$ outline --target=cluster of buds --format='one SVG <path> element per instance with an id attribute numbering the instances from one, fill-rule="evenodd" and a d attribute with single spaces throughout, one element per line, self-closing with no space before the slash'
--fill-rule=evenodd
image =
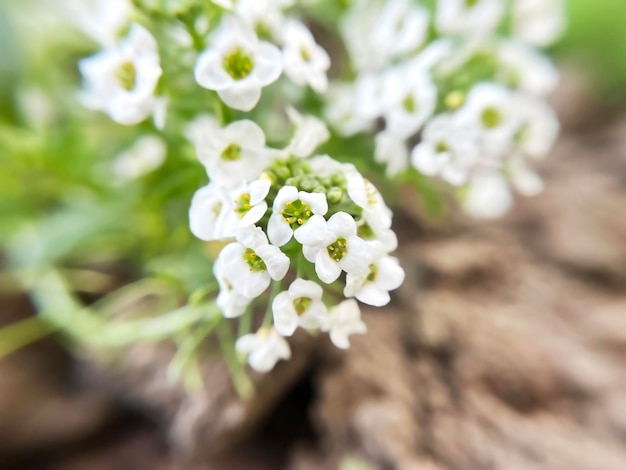
<path id="1" fill-rule="evenodd" d="M 397 239 L 391 228 L 391 213 L 376 188 L 357 171 L 353 165 L 339 162 L 326 155 L 309 156 L 302 150 L 307 146 L 311 151 L 329 135 L 321 122 L 310 116 L 301 116 L 291 109 L 290 113 L 300 125 L 288 146 L 281 150 L 266 148 L 263 130 L 250 120 L 236 121 L 221 129 L 209 119 L 192 132 L 199 159 L 205 166 L 211 182 L 196 192 L 190 208 L 190 227 L 195 236 L 207 241 L 232 241 L 221 249 L 214 266 L 214 273 L 221 288 L 216 302 L 226 318 L 233 318 L 251 314 L 252 303 L 272 286 L 267 316 L 259 330 L 242 336 L 235 344 L 238 350 L 249 355 L 249 364 L 258 371 L 269 371 L 279 359 L 287 359 L 291 353 L 286 339 L 300 328 L 311 332 L 327 332 L 336 347 L 348 348 L 350 334 L 366 332 L 356 300 L 375 306 L 385 306 L 390 300 L 389 291 L 399 287 L 405 276 L 396 258 L 389 255 L 397 246 Z"/>
<path id="2" fill-rule="evenodd" d="M 432 12 L 415 0 L 396 0 L 381 2 L 371 0 L 355 0 L 341 19 L 341 28 L 355 74 L 352 82 L 333 83 L 326 115 L 340 134 L 350 135 L 362 132 L 376 132 L 376 159 L 387 165 L 388 174 L 392 176 L 412 166 L 425 175 L 439 177 L 451 185 L 466 187 L 462 192 L 465 206 L 472 215 L 490 217 L 503 214 L 513 201 L 508 182 L 521 194 L 532 195 L 543 189 L 541 179 L 528 168 L 528 159 L 540 158 L 548 153 L 558 133 L 558 121 L 544 98 L 557 85 L 558 75 L 554 65 L 536 48 L 548 45 L 558 37 L 564 26 L 563 6 L 561 0 L 475 0 L 439 0 Z M 510 31 L 510 37 L 502 37 L 497 31 Z M 384 130 L 377 126 L 384 121 Z"/>

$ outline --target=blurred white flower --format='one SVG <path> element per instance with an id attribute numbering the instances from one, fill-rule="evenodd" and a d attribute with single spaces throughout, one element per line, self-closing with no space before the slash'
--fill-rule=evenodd
<path id="1" fill-rule="evenodd" d="M 375 138 L 375 150 L 374 157 L 377 162 L 386 164 L 386 172 L 387 176 L 392 177 L 397 174 L 406 169 L 408 165 L 409 155 L 407 144 L 404 138 L 398 136 L 388 131 L 384 131 L 377 134 Z"/>
<path id="2" fill-rule="evenodd" d="M 519 95 L 516 100 L 516 105 L 522 124 L 515 136 L 515 144 L 517 148 L 521 150 L 523 154 L 533 158 L 539 158 L 544 156 L 549 152 L 557 138 L 560 127 L 558 120 L 553 109 L 545 102 L 539 99 L 523 95 Z"/>
<path id="3" fill-rule="evenodd" d="M 220 288 L 219 293 L 216 299 L 216 303 L 225 318 L 235 318 L 241 316 L 246 310 L 252 301 L 253 299 L 244 296 L 235 291 L 231 283 L 226 279 L 222 273 L 223 267 L 223 263 L 227 263 L 229 260 L 217 259 L 214 265 L 214 275 L 218 282 Z"/>
<path id="4" fill-rule="evenodd" d="M 392 217 L 392 213 L 385 203 L 383 197 L 375 186 L 352 167 L 352 170 L 346 170 L 347 184 L 347 192 L 352 201 L 363 210 L 363 217 L 372 228 L 379 226 L 383 228 L 387 228 L 391 227 Z"/>
<path id="5" fill-rule="evenodd" d="M 269 244 L 266 236 L 260 227 L 246 227 L 239 230 L 236 237 L 237 241 L 230 244 L 223 248 L 218 257 L 221 267 L 221 272 L 224 277 L 237 293 L 248 298 L 255 298 L 262 294 L 267 288 L 272 280 L 281 280 L 286 274 L 289 268 L 290 260 L 278 247 Z"/>
<path id="6" fill-rule="evenodd" d="M 106 112 L 116 122 L 127 125 L 137 124 L 155 112 L 158 102 L 155 98 L 154 92 L 162 71 L 156 41 L 145 28 L 137 24 L 133 24 L 127 37 L 115 48 L 106 49 L 95 55 L 80 61 L 79 68 L 85 80 L 86 89 L 81 95 L 81 99 L 85 106 Z"/>
<path id="7" fill-rule="evenodd" d="M 242 120 L 233 122 L 224 128 L 218 129 L 206 133 L 200 138 L 196 148 L 199 160 L 205 167 L 210 178 L 222 185 L 232 187 L 244 182 L 256 179 L 265 168 L 268 160 L 264 132 L 255 122 L 248 120 Z"/>
<path id="8" fill-rule="evenodd" d="M 359 72 L 379 70 L 388 64 L 388 55 L 383 52 L 377 47 L 373 43 L 371 36 L 372 29 L 380 16 L 380 5 L 370 0 L 354 0 L 348 11 L 341 19 L 339 26 L 340 31 L 353 65 Z"/>
<path id="9" fill-rule="evenodd" d="M 481 36 L 490 33 L 496 28 L 502 17 L 504 10 L 504 0 L 438 0 L 436 16 L 436 25 L 439 32 L 448 35 L 473 36 Z"/>
<path id="10" fill-rule="evenodd" d="M 356 334 L 365 334 L 367 331 L 367 327 L 361 319 L 361 313 L 357 302 L 353 299 L 349 299 L 342 302 L 338 305 L 331 308 L 329 312 L 329 324 L 328 329 L 331 340 L 336 347 L 343 349 L 348 349 L 350 345 L 349 336 Z"/>
<path id="11" fill-rule="evenodd" d="M 128 149 L 116 157 L 112 167 L 114 175 L 123 181 L 127 181 L 136 179 L 160 167 L 165 160 L 166 152 L 166 147 L 163 141 L 159 138 L 155 136 L 145 136 L 140 138 Z"/>
<path id="12" fill-rule="evenodd" d="M 497 48 L 497 56 L 501 71 L 501 81 L 517 89 L 531 94 L 543 96 L 553 91 L 557 84 L 559 77 L 557 69 L 548 58 L 532 47 L 520 42 L 510 40 L 501 42 Z"/>
<path id="13" fill-rule="evenodd" d="M 196 81 L 202 87 L 216 91 L 222 100 L 230 107 L 244 111 L 249 111 L 256 106 L 260 98 L 262 88 L 277 80 L 282 71 L 282 57 L 279 49 L 272 44 L 258 39 L 255 32 L 238 20 L 229 17 L 224 20 L 212 39 L 211 46 L 199 55 L 194 71 Z"/>
<path id="14" fill-rule="evenodd" d="M 465 183 L 479 156 L 479 149 L 475 137 L 469 132 L 458 126 L 449 114 L 440 114 L 427 124 L 423 134 L 423 140 L 414 147 L 411 156 L 413 166 L 423 174 L 430 176 L 439 176 L 448 183 L 457 186 Z"/>
<path id="15" fill-rule="evenodd" d="M 330 134 L 324 122 L 314 116 L 301 114 L 294 108 L 288 106 L 287 113 L 290 121 L 295 127 L 295 133 L 287 147 L 281 153 L 286 156 L 295 156 L 299 158 L 305 158 L 311 156 L 317 147 L 329 139 Z"/>
<path id="16" fill-rule="evenodd" d="M 298 21 L 290 20 L 286 24 L 284 30 L 284 44 L 283 48 L 284 70 L 286 75 L 295 83 L 299 85 L 304 85 L 308 84 L 313 90 L 319 93 L 325 92 L 328 87 L 328 81 L 326 73 L 330 66 L 330 58 L 324 49 L 317 44 L 311 33 L 305 25 Z"/>
<path id="17" fill-rule="evenodd" d="M 359 274 L 366 273 L 370 258 L 366 243 L 357 236 L 357 228 L 354 218 L 346 212 L 336 212 L 326 223 L 325 230 L 321 231 L 322 237 L 322 242 L 316 245 L 304 245 L 302 250 L 305 257 L 308 261 L 315 263 L 315 270 L 321 281 L 328 284 L 334 282 L 340 275 L 342 270 L 348 273 Z"/>
<path id="18" fill-rule="evenodd" d="M 285 19 L 282 10 L 286 6 L 279 0 L 238 0 L 235 8 L 235 12 L 239 18 L 243 20 L 246 25 L 256 32 L 257 36 L 261 39 L 276 42 L 282 42 L 285 28 Z"/>
<path id="19" fill-rule="evenodd" d="M 518 0 L 514 3 L 513 10 L 513 33 L 522 40 L 530 44 L 543 47 L 548 46 L 554 42 L 563 32 L 566 25 L 566 21 L 564 0 Z"/>
<path id="20" fill-rule="evenodd" d="M 248 362 L 251 368 L 258 372 L 267 372 L 273 369 L 276 363 L 280 360 L 288 360 L 291 356 L 291 351 L 287 342 L 275 329 L 263 328 L 256 333 L 245 335 L 241 337 L 236 341 L 235 348 L 239 353 L 248 355 Z"/>
<path id="21" fill-rule="evenodd" d="M 379 49 L 379 54 L 394 58 L 416 51 L 423 43 L 428 31 L 429 16 L 427 11 L 421 6 L 417 5 L 411 0 L 391 0 L 384 3 L 382 10 L 373 26 L 369 37 L 372 45 Z"/>
<path id="22" fill-rule="evenodd" d="M 67 11 L 69 20 L 75 24 L 84 34 L 103 46 L 112 47 L 117 43 L 119 33 L 129 20 L 132 9 L 130 0 L 64 0 L 64 6 Z"/>
<path id="23" fill-rule="evenodd" d="M 197 190 L 193 197 L 189 211 L 190 229 L 195 236 L 205 241 L 218 240 L 225 238 L 227 233 L 233 231 L 228 229 L 226 224 L 229 213 L 232 209 L 231 205 L 231 201 L 225 189 L 215 182 L 210 182 L 209 184 Z"/>
<path id="24" fill-rule="evenodd" d="M 496 218 L 505 214 L 511 207 L 513 203 L 513 196 L 505 179 L 500 173 L 493 171 L 477 173 L 473 176 L 468 187 L 468 192 L 463 203 L 464 210 L 471 216 L 478 218 Z"/>
<path id="25" fill-rule="evenodd" d="M 359 112 L 359 99 L 353 86 L 345 83 L 335 83 L 330 87 L 326 101 L 327 104 L 324 111 L 324 115 L 326 119 L 340 135 L 345 137 L 369 130 L 373 127 L 374 121 L 370 118 L 364 115 Z"/>
<path id="26" fill-rule="evenodd" d="M 326 307 L 322 301 L 323 290 L 321 286 L 312 281 L 300 279 L 296 279 L 287 290 L 278 294 L 273 301 L 272 307 L 274 322 L 274 326 L 279 333 L 284 336 L 291 336 L 295 331 L 298 326 L 308 330 L 318 330 L 323 328 L 326 324 L 328 312 Z"/>
<path id="27" fill-rule="evenodd" d="M 541 193 L 545 186 L 543 180 L 534 172 L 527 167 L 523 159 L 519 158 L 514 158 L 509 164 L 507 168 L 509 178 L 513 186 L 519 194 L 529 197 L 535 196 Z"/>

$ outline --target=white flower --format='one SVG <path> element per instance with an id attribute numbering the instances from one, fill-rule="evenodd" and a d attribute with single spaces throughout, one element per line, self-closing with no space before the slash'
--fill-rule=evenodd
<path id="1" fill-rule="evenodd" d="M 271 181 L 263 178 L 254 181 L 247 185 L 242 183 L 240 187 L 230 192 L 232 203 L 229 211 L 224 223 L 225 228 L 224 233 L 225 236 L 234 236 L 238 229 L 253 225 L 263 217 L 268 208 L 268 204 L 265 200 L 269 192 L 271 185 Z"/>
<path id="2" fill-rule="evenodd" d="M 386 164 L 387 168 L 386 172 L 387 176 L 391 177 L 406 169 L 408 165 L 409 155 L 405 139 L 394 134 L 388 131 L 384 131 L 377 134 L 375 140 L 375 150 L 374 157 L 377 162 Z"/>
<path id="3" fill-rule="evenodd" d="M 231 201 L 224 189 L 215 182 L 211 182 L 207 185 L 197 190 L 193 197 L 189 211 L 190 229 L 195 236 L 206 241 L 225 239 L 227 230 L 226 220 L 231 209 L 230 205 Z"/>
<path id="4" fill-rule="evenodd" d="M 515 104 L 514 95 L 508 90 L 500 85 L 489 83 L 480 83 L 474 86 L 468 95 L 465 104 L 454 114 L 455 124 L 469 132 L 476 132 L 481 138 L 481 150 L 486 158 L 501 158 L 503 153 L 507 150 L 513 141 L 514 133 L 518 130 L 520 123 L 520 116 Z"/>
<path id="5" fill-rule="evenodd" d="M 326 51 L 316 43 L 311 33 L 303 23 L 293 20 L 289 20 L 285 26 L 284 33 L 284 44 L 283 48 L 284 68 L 285 73 L 292 81 L 298 85 L 310 85 L 312 89 L 319 93 L 325 92 L 328 87 L 328 81 L 326 73 L 330 66 L 330 59 Z"/>
<path id="6" fill-rule="evenodd" d="M 331 340 L 336 347 L 343 349 L 348 349 L 350 345 L 349 340 L 349 336 L 355 334 L 365 334 L 367 331 L 367 327 L 361 319 L 361 313 L 357 303 L 354 299 L 348 299 L 336 306 L 331 308 L 329 312 L 329 325 L 328 329 Z"/>
<path id="7" fill-rule="evenodd" d="M 545 187 L 543 180 L 534 172 L 529 169 L 522 158 L 513 158 L 507 167 L 508 176 L 513 186 L 521 195 L 529 197 L 535 196 L 541 193 Z"/>
<path id="8" fill-rule="evenodd" d="M 284 32 L 284 16 L 281 9 L 284 8 L 283 2 L 275 0 L 238 0 L 235 10 L 237 16 L 243 20 L 250 29 L 254 30 L 261 39 L 272 40 L 277 42 L 281 42 Z"/>
<path id="9" fill-rule="evenodd" d="M 311 156 L 317 147 L 328 140 L 330 134 L 324 122 L 311 115 L 302 115 L 294 108 L 288 106 L 287 113 L 290 121 L 295 127 L 295 132 L 289 144 L 282 152 L 285 156 L 295 156 L 299 158 L 305 158 Z"/>
<path id="10" fill-rule="evenodd" d="M 220 126 L 217 120 L 214 116 L 207 114 L 201 114 L 196 117 L 185 126 L 184 133 L 185 137 L 192 143 L 195 148 L 199 148 L 201 146 L 206 135 L 216 132 L 219 132 Z"/>
<path id="11" fill-rule="evenodd" d="M 512 195 L 507 183 L 503 176 L 499 172 L 492 171 L 490 172 L 481 172 L 474 175 L 469 184 L 468 193 L 463 203 L 464 210 L 470 215 L 477 218 L 496 218 L 502 216 L 511 208 L 513 201 Z"/>
<path id="12" fill-rule="evenodd" d="M 367 246 L 364 240 L 358 237 L 356 224 L 352 216 L 344 212 L 337 212 L 327 221 L 325 230 L 321 232 L 323 241 L 316 245 L 303 245 L 303 254 L 308 261 L 315 263 L 315 270 L 321 281 L 328 284 L 334 282 L 340 275 L 342 270 L 348 273 L 360 274 L 366 272 L 370 259 Z"/>
<path id="13" fill-rule="evenodd" d="M 479 36 L 493 31 L 498 24 L 502 16 L 504 9 L 504 4 L 503 0 L 439 0 L 436 15 L 436 26 L 440 33 L 452 35 L 471 36 Z"/>
<path id="14" fill-rule="evenodd" d="M 114 45 L 117 41 L 118 34 L 128 21 L 131 13 L 131 4 L 129 0 L 65 0 L 64 5 L 67 11 L 69 19 L 86 35 L 101 45 L 109 47 Z"/>
<path id="15" fill-rule="evenodd" d="M 267 165 L 267 152 L 265 146 L 265 136 L 263 131 L 255 122 L 248 120 L 236 121 L 221 129 L 216 129 L 203 135 L 197 147 L 198 158 L 204 165 L 210 178 L 225 186 L 234 186 L 242 182 L 256 179 Z"/>
<path id="16" fill-rule="evenodd" d="M 241 337 L 236 341 L 235 348 L 241 354 L 249 354 L 248 362 L 252 369 L 258 372 L 267 372 L 274 368 L 275 364 L 281 359 L 286 360 L 291 357 L 291 351 L 287 342 L 275 329 L 263 328 L 256 333 L 245 335 Z"/>
<path id="17" fill-rule="evenodd" d="M 523 43 L 514 41 L 504 41 L 498 45 L 497 52 L 498 61 L 502 68 L 501 74 L 502 80 L 519 90 L 536 95 L 545 95 L 554 90 L 558 82 L 558 71 L 551 61 L 545 56 L 533 48 Z"/>
<path id="18" fill-rule="evenodd" d="M 371 44 L 377 47 L 381 54 L 394 58 L 414 51 L 422 45 L 428 31 L 428 13 L 423 7 L 416 5 L 410 0 L 392 0 L 385 3 L 372 29 L 370 36 Z"/>
<path id="19" fill-rule="evenodd" d="M 359 100 L 355 88 L 351 85 L 343 83 L 334 83 L 331 87 L 326 98 L 326 105 L 324 113 L 326 119 L 336 130 L 341 135 L 345 137 L 350 136 L 371 129 L 374 123 L 373 119 L 366 116 L 358 112 L 359 104 Z"/>
<path id="20" fill-rule="evenodd" d="M 234 0 L 211 0 L 214 4 L 221 7 L 225 9 L 232 10 L 234 6 Z"/>
<path id="21" fill-rule="evenodd" d="M 145 136 L 140 138 L 127 150 L 119 155 L 113 162 L 113 173 L 119 178 L 124 181 L 133 180 L 150 172 L 161 166 L 165 159 L 166 149 L 164 142 L 159 138 L 155 136 Z"/>
<path id="22" fill-rule="evenodd" d="M 379 226 L 385 228 L 391 227 L 392 214 L 391 210 L 387 207 L 380 193 L 374 185 L 354 169 L 346 172 L 347 182 L 347 192 L 349 196 L 355 204 L 363 209 L 363 216 L 371 227 Z"/>
<path id="23" fill-rule="evenodd" d="M 214 36 L 210 48 L 201 53 L 197 60 L 194 72 L 196 81 L 204 88 L 215 90 L 223 101 L 229 106 L 238 110 L 249 111 L 257 105 L 261 95 L 261 89 L 278 79 L 282 71 L 282 59 L 280 51 L 276 46 L 264 41 L 259 41 L 255 33 L 239 21 L 227 18 Z"/>
<path id="24" fill-rule="evenodd" d="M 473 135 L 455 124 L 454 120 L 447 114 L 441 114 L 434 118 L 425 128 L 422 141 L 414 147 L 411 156 L 413 166 L 423 174 L 430 176 L 440 175 L 447 183 L 458 186 L 465 183 L 472 169 L 477 162 L 479 155 L 479 148 Z"/>
<path id="25" fill-rule="evenodd" d="M 321 286 L 312 281 L 300 279 L 296 279 L 290 286 L 288 290 L 280 293 L 276 296 L 272 304 L 274 322 L 274 326 L 279 333 L 284 336 L 291 336 L 298 326 L 308 330 L 314 330 L 323 328 L 326 324 L 328 312 L 326 307 L 322 301 L 323 290 Z"/>
<path id="26" fill-rule="evenodd" d="M 237 241 L 230 244 L 223 248 L 218 257 L 223 275 L 237 293 L 249 298 L 257 297 L 266 290 L 272 280 L 281 280 L 286 274 L 289 268 L 290 262 L 289 258 L 277 247 L 269 244 L 266 237 L 261 228 L 257 227 L 246 227 L 239 230 L 237 234 Z"/>
<path id="27" fill-rule="evenodd" d="M 515 35 L 524 41 L 533 45 L 544 47 L 549 45 L 555 41 L 562 33 L 566 24 L 565 9 L 563 0 L 517 0 L 514 5 L 513 10 L 513 31 Z"/>
<path id="28" fill-rule="evenodd" d="M 146 29 L 137 24 L 133 24 L 129 34 L 118 47 L 104 50 L 97 54 L 79 62 L 79 68 L 86 81 L 86 90 L 81 96 L 83 103 L 88 107 L 106 112 L 116 122 L 127 125 L 133 125 L 142 121 L 154 112 L 157 105 L 154 94 L 157 83 L 162 73 L 156 41 Z"/>
<path id="29" fill-rule="evenodd" d="M 515 136 L 515 144 L 524 154 L 534 158 L 539 158 L 545 156 L 549 151 L 557 138 L 560 126 L 554 111 L 548 104 L 541 100 L 526 96 L 520 95 L 517 99 L 517 108 L 522 121 L 522 125 Z"/>
<path id="30" fill-rule="evenodd" d="M 329 209 L 325 193 L 311 193 L 300 191 L 294 186 L 284 186 L 279 191 L 274 200 L 273 211 L 268 222 L 268 236 L 272 243 L 278 246 L 283 246 L 294 236 L 300 244 L 313 244 L 322 242 L 325 226 L 325 221 L 323 217 Z"/>
<path id="31" fill-rule="evenodd" d="M 399 263 L 397 258 L 389 256 L 379 256 L 370 263 L 368 272 L 360 275 L 351 274 L 347 274 L 344 295 L 347 297 L 355 297 L 362 302 L 370 305 L 379 307 L 388 304 L 390 300 L 389 291 L 398 288 L 404 280 L 405 274 Z"/>
<path id="32" fill-rule="evenodd" d="M 252 301 L 253 299 L 244 296 L 235 291 L 231 283 L 226 279 L 222 273 L 222 266 L 227 260 L 218 258 L 214 266 L 214 275 L 217 280 L 220 287 L 219 293 L 216 299 L 216 303 L 225 318 L 235 318 L 241 316 L 246 310 Z"/>
<path id="33" fill-rule="evenodd" d="M 427 73 L 420 67 L 409 67 L 405 66 L 395 68 L 393 73 L 388 74 L 386 86 L 386 107 L 384 114 L 387 130 L 399 136 L 408 137 L 416 133 L 431 116 L 435 110 L 437 99 L 437 89 Z"/>
<path id="34" fill-rule="evenodd" d="M 353 64 L 358 71 L 367 71 L 378 70 L 384 67 L 388 63 L 389 56 L 374 45 L 370 35 L 374 26 L 378 19 L 380 14 L 380 6 L 369 0 L 355 0 L 348 11 L 340 20 L 339 28 L 345 44 Z"/>

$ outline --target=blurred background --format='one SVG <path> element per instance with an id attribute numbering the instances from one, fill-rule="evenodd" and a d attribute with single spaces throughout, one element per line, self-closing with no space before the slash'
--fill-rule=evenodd
<path id="1" fill-rule="evenodd" d="M 174 346 L 145 342 L 116 331 L 96 339 L 98 319 L 78 320 L 59 276 L 31 286 L 27 272 L 61 273 L 89 306 L 120 286 L 131 286 L 102 308 L 112 315 L 134 317 L 172 310 L 191 292 L 213 283 L 197 244 L 190 243 L 186 217 L 190 196 L 204 181 L 204 171 L 198 164 L 179 169 L 171 158 L 154 173 L 129 184 L 117 184 L 109 161 L 132 143 L 131 133 L 74 103 L 80 79 L 75 62 L 95 49 L 66 28 L 54 2 L 0 1 L 0 263 L 0 435 L 0 469 L 342 469 L 626 469 L 626 27 L 626 2 L 615 0 L 568 0 L 568 31 L 550 52 L 562 71 L 561 86 L 551 99 L 563 124 L 560 139 L 551 156 L 538 167 L 547 187 L 539 197 L 519 201 L 512 212 L 496 222 L 472 221 L 457 213 L 430 220 L 408 190 L 393 219 L 408 280 L 385 311 L 363 311 L 370 334 L 356 338 L 350 351 L 341 354 L 320 338 L 294 337 L 294 360 L 280 365 L 271 375 L 254 378 L 257 392 L 251 400 L 241 401 L 233 391 L 227 369 L 213 354 L 200 356 L 196 370 L 208 385 L 200 390 L 170 376 Z M 85 352 L 82 341 L 92 340 L 103 347 Z M 192 152 L 179 158 L 195 161 Z M 40 310 L 46 322 L 32 316 Z"/>

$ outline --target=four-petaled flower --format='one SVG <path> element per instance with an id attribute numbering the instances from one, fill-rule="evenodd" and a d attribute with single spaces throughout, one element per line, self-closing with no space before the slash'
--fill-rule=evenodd
<path id="1" fill-rule="evenodd" d="M 288 290 L 280 293 L 276 296 L 272 304 L 275 329 L 283 336 L 291 336 L 298 326 L 308 330 L 323 329 L 326 324 L 328 312 L 326 307 L 322 301 L 323 290 L 321 286 L 312 281 L 300 279 L 296 279 L 290 286 Z"/>

